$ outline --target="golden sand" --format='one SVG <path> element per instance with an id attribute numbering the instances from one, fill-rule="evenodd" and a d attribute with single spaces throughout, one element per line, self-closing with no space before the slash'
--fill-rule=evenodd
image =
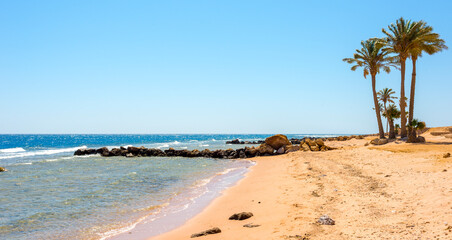
<path id="1" fill-rule="evenodd" d="M 297 152 L 271 157 L 260 157 L 254 159 L 257 163 L 242 181 L 235 186 L 228 189 L 202 212 L 182 226 L 168 233 L 151 239 L 190 239 L 191 234 L 203 231 L 213 227 L 219 227 L 222 233 L 201 237 L 200 240 L 223 239 L 378 239 L 452 239 L 452 158 L 442 158 L 445 153 L 452 153 L 452 139 L 441 136 L 434 136 L 425 132 L 426 144 L 409 144 L 397 141 L 381 146 L 363 146 L 368 140 L 351 140 L 343 142 L 326 142 L 328 146 L 338 147 L 337 150 L 325 152 Z M 240 221 L 227 220 L 231 215 L 243 211 L 253 212 L 254 216 L 246 220 Z M 334 226 L 316 224 L 317 219 L 325 213 L 336 221 Z M 246 228 L 242 226 L 249 223 L 261 225 L 254 228 Z"/>

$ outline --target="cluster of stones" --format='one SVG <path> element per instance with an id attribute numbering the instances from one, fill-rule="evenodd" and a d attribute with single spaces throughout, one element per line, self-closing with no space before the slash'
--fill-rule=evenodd
<path id="1" fill-rule="evenodd" d="M 368 136 L 372 136 L 370 135 L 352 135 L 350 136 L 344 136 L 332 137 L 326 138 L 326 140 L 331 141 L 345 141 L 353 139 L 364 139 L 364 137 Z"/>
<path id="2" fill-rule="evenodd" d="M 312 140 L 310 139 L 305 139 L 300 142 L 300 144 L 292 144 L 285 135 L 279 135 L 281 134 L 268 137 L 259 147 L 247 147 L 238 149 L 214 150 L 212 151 L 207 149 L 200 151 L 196 149 L 194 150 L 176 150 L 172 148 L 165 150 L 141 147 L 124 147 L 109 149 L 105 147 L 97 149 L 79 149 L 73 154 L 78 156 L 83 155 L 90 155 L 99 154 L 105 157 L 119 156 L 130 157 L 186 157 L 191 158 L 198 157 L 235 159 L 240 158 L 250 158 L 260 156 L 267 156 L 283 154 L 290 152 L 302 150 L 305 151 L 322 151 L 331 150 L 332 148 L 327 147 L 321 139 Z"/>
<path id="3" fill-rule="evenodd" d="M 369 135 L 352 135 L 350 136 L 340 136 L 336 137 L 320 138 L 314 138 L 316 137 L 311 138 L 305 137 L 300 139 L 294 138 L 289 139 L 290 143 L 293 144 L 301 144 L 307 140 L 315 140 L 319 139 L 323 141 L 344 141 L 354 139 L 364 139 L 364 137 Z M 240 141 L 239 139 L 235 139 L 235 140 L 226 141 L 226 144 L 262 144 L 266 142 L 262 140 L 254 141 Z"/>
<path id="4" fill-rule="evenodd" d="M 217 158 L 225 158 L 229 159 L 244 158 L 249 158 L 257 156 L 260 156 L 257 149 L 246 148 L 238 149 L 229 149 L 223 150 L 223 149 L 211 151 L 212 150 L 207 149 L 200 151 L 196 149 L 194 150 L 178 150 L 171 148 L 164 150 L 152 148 L 138 147 L 126 147 L 114 148 L 110 150 L 105 147 L 98 149 L 79 149 L 73 154 L 78 156 L 83 155 L 88 155 L 99 154 L 104 157 L 122 156 L 127 157 L 185 157 L 192 158 L 196 157 Z"/>

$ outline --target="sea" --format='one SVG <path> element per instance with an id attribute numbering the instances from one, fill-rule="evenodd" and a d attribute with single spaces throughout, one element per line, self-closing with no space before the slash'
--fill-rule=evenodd
<path id="1" fill-rule="evenodd" d="M 240 139 L 246 141 L 262 140 L 273 134 L 177 134 L 159 135 L 117 134 L 113 135 L 95 134 L 66 134 L 54 135 L 48 134 L 30 135 L 0 134 L 0 167 L 6 168 L 8 172 L 0 172 L 0 239 L 128 239 L 123 235 L 141 231 L 148 237 L 170 231 L 198 213 L 225 189 L 233 185 L 243 177 L 255 163 L 251 160 L 169 157 L 138 157 L 134 158 L 116 157 L 102 157 L 98 155 L 74 156 L 73 152 L 80 148 L 91 148 L 129 146 L 165 149 L 211 149 L 243 148 L 244 145 L 226 145 L 227 140 Z M 288 134 L 288 138 L 319 137 L 328 137 L 332 135 Z"/>

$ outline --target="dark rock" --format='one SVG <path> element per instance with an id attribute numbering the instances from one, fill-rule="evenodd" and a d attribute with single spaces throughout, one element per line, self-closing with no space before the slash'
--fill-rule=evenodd
<path id="1" fill-rule="evenodd" d="M 79 149 L 75 151 L 74 154 L 74 155 L 78 156 L 83 155 L 85 155 L 85 153 L 84 149 Z"/>
<path id="2" fill-rule="evenodd" d="M 137 155 L 139 154 L 141 149 L 137 147 L 129 146 L 127 149 L 128 152 L 131 153 L 136 156 Z"/>
<path id="3" fill-rule="evenodd" d="M 244 149 L 239 149 L 242 150 L 237 152 L 239 153 L 238 156 L 240 158 L 246 158 L 247 156 Z"/>
<path id="4" fill-rule="evenodd" d="M 82 148 L 84 149 L 79 149 L 74 152 L 74 155 L 78 156 L 85 155 L 89 155 L 96 154 L 97 152 L 97 150 L 96 149 L 92 149 Z"/>
<path id="5" fill-rule="evenodd" d="M 212 152 L 211 157 L 214 158 L 224 158 L 225 156 L 225 151 L 220 149 L 218 150 L 216 150 Z"/>
<path id="6" fill-rule="evenodd" d="M 282 154 L 286 152 L 285 151 L 284 147 L 280 147 L 277 151 L 278 154 Z"/>
<path id="7" fill-rule="evenodd" d="M 425 143 L 425 138 L 423 136 L 419 136 L 417 137 L 415 142 L 418 143 Z"/>
<path id="8" fill-rule="evenodd" d="M 236 139 L 231 141 L 226 141 L 226 144 L 245 144 L 245 142 L 238 140 L 240 139 Z"/>
<path id="9" fill-rule="evenodd" d="M 249 223 L 249 224 L 242 225 L 244 226 L 242 227 L 253 228 L 261 226 L 261 225 Z"/>
<path id="10" fill-rule="evenodd" d="M 201 154 L 199 150 L 195 149 L 195 150 L 190 151 L 187 153 L 187 157 L 197 157 L 201 156 Z"/>
<path id="11" fill-rule="evenodd" d="M 201 155 L 204 157 L 211 157 L 212 156 L 212 152 L 208 149 L 204 149 L 206 150 L 201 151 Z"/>
<path id="12" fill-rule="evenodd" d="M 110 154 L 108 155 L 113 156 L 121 156 L 121 154 L 122 150 L 118 148 L 113 148 L 110 152 Z"/>
<path id="13" fill-rule="evenodd" d="M 176 152 L 175 149 L 171 148 L 170 148 L 166 150 L 164 150 L 165 155 L 169 157 L 174 156 L 176 156 Z"/>
<path id="14" fill-rule="evenodd" d="M 335 221 L 332 219 L 327 215 L 324 215 L 320 217 L 317 222 L 322 225 L 335 225 Z"/>
<path id="15" fill-rule="evenodd" d="M 443 155 L 443 158 L 447 158 L 451 157 L 451 154 L 449 153 L 447 153 Z"/>
<path id="16" fill-rule="evenodd" d="M 104 147 L 98 149 L 95 151 L 99 154 L 103 155 L 103 152 L 109 152 L 108 148 Z"/>
<path id="17" fill-rule="evenodd" d="M 0 172 L 7 172 L 8 170 L 6 168 L 2 167 L 0 167 Z"/>
<path id="18" fill-rule="evenodd" d="M 250 147 L 245 147 L 245 152 L 244 150 L 246 157 L 251 158 L 257 156 L 259 152 L 258 151 L 257 149 L 253 147 L 249 148 Z"/>
<path id="19" fill-rule="evenodd" d="M 194 238 L 204 236 L 208 236 L 206 235 L 221 233 L 221 230 L 217 227 L 213 228 L 199 233 L 193 234 L 191 236 L 191 238 Z"/>
<path id="20" fill-rule="evenodd" d="M 234 214 L 228 218 L 230 219 L 228 220 L 244 220 L 249 218 L 253 216 L 254 215 L 250 212 L 241 212 L 243 213 L 238 213 Z"/>
<path id="21" fill-rule="evenodd" d="M 96 150 L 98 152 L 96 153 L 102 154 L 100 155 L 106 157 L 110 156 L 110 150 L 109 152 L 108 148 L 104 147 Z"/>
<path id="22" fill-rule="evenodd" d="M 266 141 L 261 140 L 255 141 L 241 141 L 238 139 L 234 139 L 236 140 L 226 141 L 226 144 L 261 144 L 265 142 Z"/>

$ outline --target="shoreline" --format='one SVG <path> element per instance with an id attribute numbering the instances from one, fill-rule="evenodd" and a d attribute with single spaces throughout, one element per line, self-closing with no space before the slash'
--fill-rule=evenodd
<path id="1" fill-rule="evenodd" d="M 163 204 L 158 210 L 138 219 L 131 225 L 109 231 L 101 239 L 115 240 L 132 239 L 136 240 L 147 239 L 151 236 L 157 236 L 177 228 L 201 212 L 213 201 L 221 195 L 226 190 L 234 186 L 243 179 L 250 170 L 256 163 L 251 160 L 236 160 L 243 161 L 243 165 L 239 167 L 229 168 L 208 178 L 199 180 L 198 183 L 173 197 L 167 203 Z"/>
<path id="2" fill-rule="evenodd" d="M 202 238 L 208 239 L 216 237 L 234 239 L 234 235 L 225 235 L 227 229 L 233 232 L 243 229 L 251 232 L 262 231 L 261 227 L 245 229 L 241 226 L 247 223 L 251 223 L 260 224 L 254 221 L 256 217 L 265 213 L 270 206 L 275 207 L 276 203 L 273 196 L 261 196 L 261 191 L 266 192 L 270 189 L 265 189 L 265 186 L 270 186 L 276 176 L 281 176 L 284 171 L 284 165 L 278 164 L 278 160 L 285 158 L 291 153 L 283 155 L 267 156 L 252 158 L 256 164 L 252 166 L 245 176 L 234 185 L 225 190 L 198 214 L 184 223 L 183 225 L 173 230 L 160 235 L 146 238 L 150 240 L 165 239 L 190 239 L 191 234 L 203 231 L 214 227 L 218 227 L 222 230 L 221 234 L 207 236 Z M 241 221 L 231 221 L 227 219 L 232 215 L 239 212 L 251 212 L 255 215 L 249 219 Z M 250 186 L 258 191 L 249 192 Z"/>
<path id="3" fill-rule="evenodd" d="M 235 185 L 227 189 L 201 212 L 176 229 L 160 235 L 148 238 L 149 240 L 190 239 L 190 235 L 216 227 L 221 228 L 221 233 L 201 237 L 200 239 L 371 239 L 402 239 L 425 238 L 448 239 L 452 234 L 452 188 L 448 187 L 452 181 L 452 158 L 442 158 L 443 154 L 452 151 L 452 141 L 423 133 L 427 140 L 426 144 L 408 144 L 398 140 L 382 146 L 364 146 L 370 139 L 355 139 L 343 142 L 326 142 L 338 150 L 323 152 L 294 152 L 283 155 L 253 158 L 257 164 Z M 242 221 L 227 220 L 231 215 L 240 212 L 252 212 L 255 216 Z M 318 224 L 317 221 L 321 215 L 327 215 L 337 222 L 332 226 Z M 261 226 L 252 228 L 242 227 L 250 223 Z"/>

